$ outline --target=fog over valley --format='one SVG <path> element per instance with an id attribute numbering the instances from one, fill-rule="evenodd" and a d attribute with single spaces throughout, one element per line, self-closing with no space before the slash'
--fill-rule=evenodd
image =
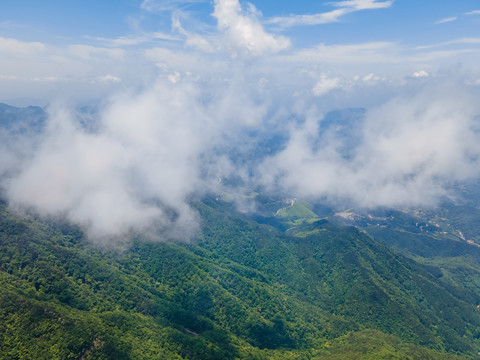
<path id="1" fill-rule="evenodd" d="M 26 41 L 0 36 L 2 58 L 1 97 L 21 105 L 20 97 L 37 99 L 48 115 L 36 130 L 22 131 L 8 126 L 1 128 L 1 188 L 12 208 L 35 211 L 47 216 L 61 216 L 83 226 L 92 237 L 107 238 L 141 232 L 169 231 L 172 236 L 189 237 L 196 231 L 197 215 L 189 203 L 193 197 L 209 193 L 239 193 L 249 188 L 267 194 L 280 194 L 349 207 L 402 207 L 435 205 L 457 183 L 479 177 L 479 110 L 480 73 L 469 59 L 478 55 L 477 40 L 464 38 L 414 46 L 385 41 L 329 45 L 321 43 L 300 47 L 291 27 L 334 23 L 357 11 L 386 11 L 397 4 L 391 1 L 348 1 L 331 3 L 329 11 L 312 16 L 266 17 L 254 5 L 233 0 L 216 0 L 204 21 L 192 17 L 202 3 L 184 2 L 193 8 L 176 8 L 180 3 L 143 1 L 142 11 L 159 17 L 171 12 L 171 32 L 143 32 L 116 38 L 84 38 L 84 43 Z M 243 190 L 228 188 L 219 179 L 233 179 Z M 471 53 L 460 66 L 457 59 L 463 51 Z"/>

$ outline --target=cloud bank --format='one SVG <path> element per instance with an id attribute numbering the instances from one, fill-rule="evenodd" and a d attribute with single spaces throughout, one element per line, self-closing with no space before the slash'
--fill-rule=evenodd
<path id="1" fill-rule="evenodd" d="M 439 78 L 418 80 L 414 76 L 398 91 L 365 110 L 355 109 L 330 112 L 335 90 L 348 100 L 357 97 L 356 92 L 364 92 L 369 85 L 359 83 L 347 89 L 332 90 L 340 80 L 323 76 L 311 78 L 307 92 L 302 78 L 299 84 L 288 84 L 288 79 L 274 76 L 250 83 L 258 74 L 251 70 L 241 70 L 241 76 L 222 77 L 208 80 L 180 73 L 175 81 L 163 76 L 145 91 L 115 94 L 101 107 L 94 127 L 82 126 L 70 108 L 50 106 L 47 126 L 34 145 L 29 143 L 31 138 L 18 137 L 15 147 L 2 149 L 2 185 L 12 207 L 32 209 L 48 216 L 62 216 L 84 227 L 92 238 L 108 240 L 140 233 L 156 236 L 188 238 L 195 233 L 196 215 L 189 202 L 192 198 L 210 192 L 236 191 L 225 189 L 218 179 L 241 179 L 244 187 L 258 189 L 263 192 L 365 207 L 388 206 L 420 206 L 434 204 L 447 190 L 451 183 L 479 177 L 480 165 L 478 86 Z M 298 95 L 281 91 L 286 85 Z"/>
<path id="2" fill-rule="evenodd" d="M 479 133 L 479 108 L 470 89 L 456 84 L 439 84 L 434 81 L 411 93 L 396 96 L 366 112 L 365 117 L 342 123 L 345 119 L 339 118 L 339 122 L 322 131 L 322 122 L 313 119 L 292 130 L 288 146 L 282 151 L 266 160 L 260 173 L 267 187 L 278 186 L 288 193 L 294 193 L 301 197 L 327 198 L 335 202 L 345 198 L 345 203 L 361 207 L 392 206 L 413 206 L 432 205 L 448 192 L 447 188 L 455 182 L 478 177 L 480 148 L 477 140 Z"/>
<path id="3" fill-rule="evenodd" d="M 34 61 L 26 59 L 38 53 L 45 62 L 35 66 L 50 69 L 61 64 L 78 72 L 76 79 L 67 71 L 50 82 L 64 84 L 56 90 L 63 95 L 51 97 L 46 124 L 40 132 L 0 127 L 0 188 L 12 208 L 34 211 L 44 216 L 59 216 L 82 226 L 91 238 L 102 242 L 119 241 L 140 233 L 154 238 L 191 238 L 195 233 L 199 222 L 191 201 L 208 193 L 240 193 L 246 189 L 253 189 L 275 196 L 283 195 L 358 207 L 432 205 L 447 193 L 453 183 L 478 178 L 480 169 L 480 146 L 477 140 L 480 128 L 480 75 L 477 69 L 451 66 L 440 72 L 426 60 L 449 54 L 430 53 L 429 47 L 419 47 L 416 54 L 405 56 L 400 45 L 388 42 L 345 45 L 320 45 L 310 49 L 290 50 L 291 40 L 270 31 L 261 24 L 262 15 L 254 6 L 242 5 L 236 0 L 215 0 L 212 16 L 216 22 L 216 31 L 199 34 L 186 28 L 173 16 L 173 31 L 184 40 L 181 48 L 161 45 L 132 50 L 121 48 L 73 44 L 63 50 L 35 42 L 21 42 L 0 38 L 6 46 L 2 51 L 27 63 Z M 389 1 L 343 1 L 332 4 L 341 9 L 355 10 L 387 8 L 393 4 Z M 96 89 L 90 96 L 99 101 L 94 111 L 78 110 L 77 92 Z M 381 73 L 382 63 L 402 67 L 405 75 L 390 76 Z M 160 2 L 146 1 L 142 5 L 150 11 L 165 11 Z M 2 74 L 4 81 L 18 81 L 16 72 L 14 79 Z M 331 64 L 341 65 L 341 71 L 332 70 Z"/>

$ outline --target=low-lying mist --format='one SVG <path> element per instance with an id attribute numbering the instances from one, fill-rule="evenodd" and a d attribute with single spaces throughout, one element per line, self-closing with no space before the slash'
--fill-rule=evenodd
<path id="1" fill-rule="evenodd" d="M 245 7 L 235 0 L 214 0 L 212 18 L 217 21 L 216 29 L 196 33 L 183 28 L 183 16 L 172 15 L 172 31 L 183 45 L 155 46 L 133 51 L 76 45 L 65 50 L 41 44 L 4 40 L 13 47 L 12 55 L 38 54 L 51 69 L 59 59 L 72 66 L 62 81 L 48 78 L 64 92 L 50 98 L 44 125 L 18 127 L 4 126 L 0 129 L 0 183 L 3 194 L 12 208 L 48 216 L 59 216 L 83 227 L 91 239 L 106 242 L 142 233 L 154 238 L 192 238 L 198 229 L 199 218 L 190 201 L 209 193 L 238 193 L 251 189 L 267 194 L 326 201 L 343 206 L 365 207 L 431 206 L 448 194 L 451 184 L 477 178 L 480 170 L 479 156 L 480 84 L 474 71 L 450 66 L 432 73 L 420 69 L 428 59 L 449 55 L 427 47 L 415 49 L 417 56 L 405 56 L 395 44 L 386 42 L 289 50 L 293 45 L 290 38 L 267 31 L 261 20 L 261 13 L 251 4 Z M 78 111 L 86 90 L 90 88 L 97 104 L 88 111 Z M 376 66 L 392 68 L 392 64 L 402 70 L 384 77 L 369 71 Z M 91 69 L 95 81 L 84 81 L 71 73 L 76 69 Z M 359 10 L 350 2 L 340 2 L 341 14 Z M 89 65 L 64 60 L 73 56 Z M 339 60 L 344 65 L 335 72 L 331 70 Z M 394 2 L 383 2 L 381 7 L 390 7 Z M 370 2 L 369 6 L 374 9 L 380 3 Z M 112 69 L 118 75 L 104 74 Z M 14 53 L 20 47 L 26 51 Z"/>
<path id="2" fill-rule="evenodd" d="M 197 214 L 188 203 L 192 197 L 211 192 L 223 192 L 223 178 L 241 179 L 243 187 L 257 189 L 268 194 L 285 193 L 292 197 L 319 199 L 362 207 L 432 205 L 445 194 L 452 183 L 478 177 L 480 146 L 478 141 L 479 117 L 478 87 L 467 85 L 459 79 L 438 78 L 405 84 L 387 98 L 365 109 L 347 107 L 362 87 L 323 97 L 316 96 L 312 90 L 271 74 L 253 82 L 251 72 L 249 77 L 216 77 L 207 80 L 190 75 L 179 75 L 176 80 L 161 76 L 150 88 L 135 93 L 119 92 L 100 103 L 89 126 L 81 123 L 76 108 L 53 103 L 47 107 L 48 117 L 42 130 L 34 133 L 2 130 L 2 185 L 10 206 L 19 209 L 30 209 L 47 216 L 61 216 L 83 227 L 92 239 L 114 239 L 141 233 L 156 237 L 188 238 L 194 235 L 198 224 Z M 373 97 L 376 89 L 369 88 Z"/>

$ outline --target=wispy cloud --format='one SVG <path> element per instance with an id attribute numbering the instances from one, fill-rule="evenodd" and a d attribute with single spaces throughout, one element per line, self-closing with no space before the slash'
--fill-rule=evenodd
<path id="1" fill-rule="evenodd" d="M 207 0 L 144 0 L 141 5 L 141 8 L 147 11 L 156 13 L 159 12 L 171 11 L 177 8 L 191 4 L 198 3 L 207 2 Z"/>
<path id="2" fill-rule="evenodd" d="M 267 21 L 267 23 L 274 24 L 283 27 L 289 27 L 303 25 L 316 25 L 330 23 L 339 21 L 341 17 L 347 14 L 362 10 L 367 10 L 387 8 L 392 6 L 394 1 L 382 1 L 380 2 L 376 0 L 353 0 L 349 1 L 342 1 L 329 3 L 334 7 L 338 7 L 339 9 L 323 13 L 297 15 L 293 14 L 285 17 L 275 17 Z"/>
<path id="3" fill-rule="evenodd" d="M 334 45 L 320 44 L 312 48 L 302 49 L 282 55 L 277 56 L 280 62 L 303 64 L 322 64 L 330 67 L 341 68 L 345 71 L 356 70 L 372 72 L 372 67 L 376 67 L 374 72 L 386 72 L 390 78 L 393 74 L 391 70 L 394 65 L 397 74 L 403 73 L 403 76 L 409 76 L 420 67 L 426 67 L 429 71 L 452 62 L 457 61 L 467 65 L 475 66 L 475 54 L 480 54 L 480 38 L 466 38 L 458 39 L 439 44 L 434 44 L 416 47 L 408 47 L 399 43 L 389 42 L 378 42 L 351 44 Z"/>
<path id="4" fill-rule="evenodd" d="M 453 22 L 459 19 L 457 18 L 459 17 L 453 16 L 455 17 L 450 17 L 439 20 L 434 23 L 436 24 L 441 24 Z"/>
<path id="5" fill-rule="evenodd" d="M 108 74 L 103 76 L 98 77 L 97 81 L 101 82 L 102 83 L 113 83 L 113 84 L 122 82 L 122 79 L 116 76 L 110 75 L 112 74 Z"/>
<path id="6" fill-rule="evenodd" d="M 120 59 L 125 56 L 125 52 L 123 49 L 109 48 L 102 48 L 85 45 L 73 45 L 69 46 L 69 52 L 73 55 L 87 60 L 97 58 Z"/>
<path id="7" fill-rule="evenodd" d="M 334 6 L 339 7 L 352 8 L 356 10 L 378 9 L 382 8 L 386 8 L 391 7 L 395 0 L 386 1 L 370 0 L 349 0 L 347 1 L 340 1 L 330 3 Z"/>
<path id="8" fill-rule="evenodd" d="M 180 14 L 176 13 L 172 17 L 172 30 L 176 31 L 182 35 L 185 39 L 185 45 L 188 47 L 192 47 L 203 52 L 209 53 L 213 53 L 215 50 L 214 46 L 211 43 L 205 36 L 185 30 L 181 23 L 180 18 Z"/>
<path id="9" fill-rule="evenodd" d="M 351 9 L 339 9 L 328 12 L 309 15 L 292 15 L 285 17 L 275 17 L 268 20 L 267 19 L 267 23 L 274 24 L 278 25 L 282 27 L 288 27 L 306 25 L 316 25 L 330 23 L 339 21 L 339 18 L 350 12 L 354 11 Z"/>
<path id="10" fill-rule="evenodd" d="M 465 13 L 465 15 L 480 15 L 480 10 L 476 10 L 472 11 Z"/>
<path id="11" fill-rule="evenodd" d="M 28 55 L 32 55 L 36 53 L 44 53 L 48 47 L 44 44 L 39 42 L 26 42 L 11 38 L 0 37 L 0 52 L 21 55 L 27 56 Z"/>
<path id="12" fill-rule="evenodd" d="M 0 74 L 0 80 L 17 80 L 18 78 L 18 76 L 10 75 Z"/>
<path id="13" fill-rule="evenodd" d="M 480 44 L 480 38 L 460 38 L 458 39 L 450 40 L 448 41 L 435 44 L 417 46 L 416 49 L 427 49 L 431 48 L 447 46 L 452 45 L 461 45 L 459 44 L 475 45 Z"/>
<path id="14" fill-rule="evenodd" d="M 320 44 L 313 48 L 309 49 L 300 50 L 293 54 L 284 56 L 292 61 L 307 62 L 334 63 L 347 64 L 354 64 L 388 62 L 395 58 L 399 58 L 399 48 L 395 43 L 389 42 L 370 42 L 372 43 L 337 45 L 330 45 Z"/>
<path id="15" fill-rule="evenodd" d="M 96 37 L 87 36 L 84 38 L 95 40 L 103 43 L 108 46 L 115 47 L 135 46 L 147 43 L 161 40 L 172 41 L 177 41 L 182 40 L 178 37 L 173 35 L 160 32 L 151 32 L 149 33 L 144 33 L 132 35 L 124 36 L 120 36 L 116 38 L 112 38 Z"/>
<path id="16" fill-rule="evenodd" d="M 451 16 L 453 17 L 449 17 L 441 19 L 435 22 L 434 24 L 441 24 L 453 22 L 459 20 L 459 16 Z M 480 10 L 472 10 L 474 11 L 467 12 L 462 14 L 461 16 L 465 16 L 478 15 L 480 14 Z"/>

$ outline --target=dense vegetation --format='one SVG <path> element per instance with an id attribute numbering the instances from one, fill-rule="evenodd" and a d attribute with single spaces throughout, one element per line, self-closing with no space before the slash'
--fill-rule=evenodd
<path id="1" fill-rule="evenodd" d="M 422 265 L 391 250 L 355 228 L 335 225 L 331 222 L 313 217 L 308 206 L 280 212 L 286 232 L 248 219 L 227 202 L 207 199 L 194 204 L 202 217 L 202 231 L 192 243 L 150 242 L 141 238 L 133 239 L 126 249 L 98 248 L 88 242 L 80 230 L 67 224 L 12 214 L 4 204 L 0 206 L 0 359 L 311 359 L 448 359 L 473 357 L 479 349 L 480 315 L 476 307 L 480 302 L 478 288 L 455 286 L 451 278 L 441 277 L 439 268 L 430 264 Z"/>

